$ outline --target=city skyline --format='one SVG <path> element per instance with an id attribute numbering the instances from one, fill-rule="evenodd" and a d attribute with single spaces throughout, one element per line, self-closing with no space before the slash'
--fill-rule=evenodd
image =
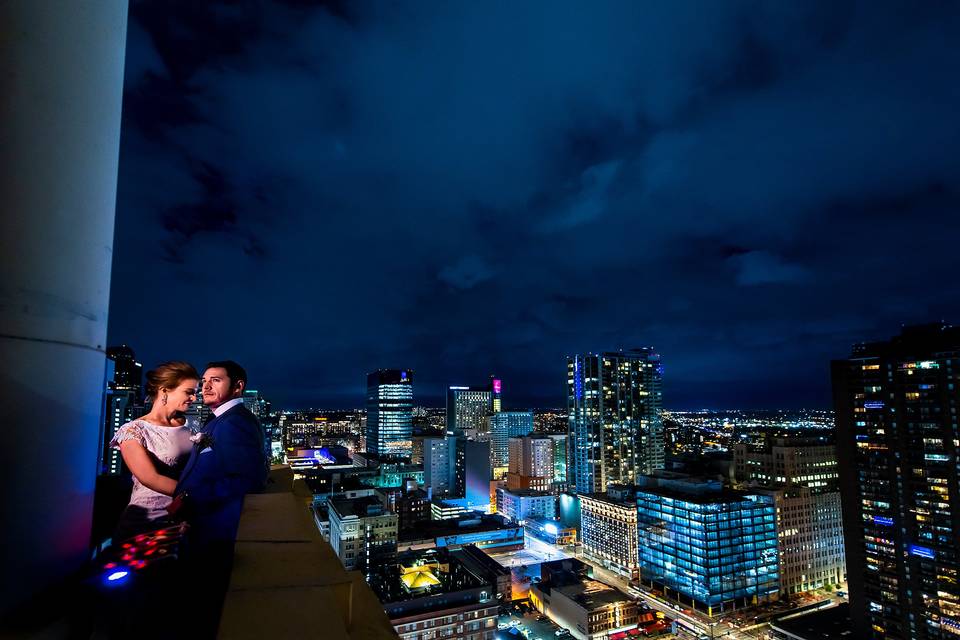
<path id="1" fill-rule="evenodd" d="M 424 6 L 270 1 L 240 12 L 220 1 L 177 6 L 147 0 L 130 6 L 108 344 L 135 344 L 147 368 L 163 360 L 237 359 L 280 405 L 351 406 L 367 372 L 387 366 L 414 369 L 423 394 L 441 397 L 445 386 L 497 374 L 511 385 L 515 406 L 562 405 L 563 378 L 554 374 L 569 354 L 653 345 L 669 357 L 663 400 L 668 407 L 828 407 L 830 402 L 829 364 L 859 340 L 882 339 L 902 325 L 960 318 L 960 296 L 952 272 L 959 168 L 952 150 L 960 136 L 960 99 L 947 81 L 957 63 L 958 10 L 948 3 L 911 11 L 894 3 L 725 3 L 484 6 L 454 3 L 435 11 Z M 174 284 L 180 313 L 156 314 L 144 289 Z M 215 311 L 233 298 L 250 302 L 248 311 L 224 328 Z"/>

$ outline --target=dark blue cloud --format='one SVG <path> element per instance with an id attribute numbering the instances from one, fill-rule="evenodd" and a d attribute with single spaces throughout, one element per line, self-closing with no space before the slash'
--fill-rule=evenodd
<path id="1" fill-rule="evenodd" d="M 478 381 L 495 371 L 506 379 L 506 397 L 520 403 L 562 403 L 566 353 L 654 344 L 665 357 L 667 403 L 673 407 L 828 404 L 828 360 L 845 354 L 851 342 L 893 334 L 899 323 L 960 317 L 952 240 L 958 231 L 960 96 L 955 88 L 960 11 L 949 3 L 763 2 L 436 4 L 287 2 L 132 3 L 128 51 L 110 338 L 139 346 L 143 359 L 235 357 L 246 362 L 264 390 L 282 404 L 361 403 L 364 372 L 382 366 L 414 367 L 420 396 L 438 402 L 444 384 Z M 165 297 L 172 313 L 156 318 L 153 296 Z"/>

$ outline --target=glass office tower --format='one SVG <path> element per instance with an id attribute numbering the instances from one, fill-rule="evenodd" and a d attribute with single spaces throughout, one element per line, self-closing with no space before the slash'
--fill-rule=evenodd
<path id="1" fill-rule="evenodd" d="M 392 370 L 382 369 L 367 375 L 367 406 L 366 447 L 368 452 L 380 455 L 390 455 L 410 457 L 412 453 L 412 419 L 413 405 L 412 370 Z"/>
<path id="2" fill-rule="evenodd" d="M 670 486 L 639 487 L 637 495 L 640 578 L 642 582 L 663 590 L 666 597 L 674 599 L 710 616 L 716 616 L 733 609 L 777 599 L 779 590 L 775 510 L 773 497 L 723 489 L 704 485 L 701 492 L 677 489 L 672 483 L 663 483 Z"/>
<path id="3" fill-rule="evenodd" d="M 960 328 L 940 324 L 906 328 L 890 341 L 855 346 L 850 358 L 833 362 L 833 383 L 852 624 L 869 638 L 925 640 L 960 636 L 960 472 L 958 468 L 960 389 Z"/>
<path id="4" fill-rule="evenodd" d="M 506 472 L 509 464 L 509 442 L 510 438 L 526 436 L 532 433 L 534 425 L 532 411 L 517 411 L 493 413 L 489 418 L 489 428 L 491 455 L 491 464 L 494 479 L 501 479 Z"/>
<path id="5" fill-rule="evenodd" d="M 608 484 L 634 484 L 638 476 L 664 468 L 664 440 L 660 414 L 662 407 L 662 369 L 659 355 L 650 348 L 568 357 L 568 390 L 569 478 L 578 494 L 604 492 Z"/>

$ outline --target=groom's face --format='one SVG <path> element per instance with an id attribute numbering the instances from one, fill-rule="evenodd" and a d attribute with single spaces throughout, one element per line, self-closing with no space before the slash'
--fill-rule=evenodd
<path id="1" fill-rule="evenodd" d="M 203 375 L 202 386 L 202 392 L 204 404 L 213 409 L 228 401 L 241 395 L 242 391 L 242 383 L 235 384 L 229 377 L 226 370 L 220 367 L 214 367 L 206 370 Z"/>

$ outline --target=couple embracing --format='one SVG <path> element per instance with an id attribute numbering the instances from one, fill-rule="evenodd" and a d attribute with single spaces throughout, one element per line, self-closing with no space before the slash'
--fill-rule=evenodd
<path id="1" fill-rule="evenodd" d="M 130 502 L 121 517 L 114 540 L 118 542 L 140 533 L 158 529 L 174 521 L 186 521 L 189 525 L 183 545 L 184 569 L 193 586 L 205 592 L 205 598 L 223 598 L 228 583 L 234 544 L 245 494 L 262 490 L 266 482 L 267 467 L 262 429 L 258 420 L 243 404 L 242 396 L 247 383 L 247 372 L 233 360 L 208 363 L 202 376 L 187 362 L 167 362 L 147 373 L 146 393 L 152 400 L 151 410 L 144 416 L 123 425 L 114 436 L 111 445 L 119 450 L 134 479 Z M 194 436 L 186 426 L 186 413 L 198 394 L 198 385 L 204 404 L 212 413 L 212 419 Z M 215 634 L 216 622 L 213 618 L 207 631 Z"/>

